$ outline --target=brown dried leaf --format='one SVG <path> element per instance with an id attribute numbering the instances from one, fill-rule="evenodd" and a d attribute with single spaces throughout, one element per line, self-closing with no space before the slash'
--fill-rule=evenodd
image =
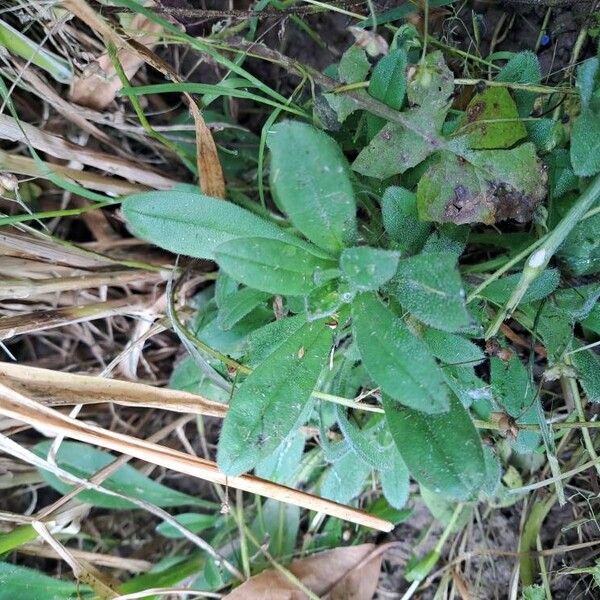
<path id="1" fill-rule="evenodd" d="M 357 546 L 343 547 L 317 554 L 305 559 L 293 561 L 288 567 L 289 571 L 314 593 L 320 597 L 328 593 L 329 600 L 371 600 L 375 593 L 382 560 L 382 553 L 378 552 L 368 559 L 375 547 L 372 543 Z M 251 578 L 225 597 L 225 600 L 304 600 L 308 597 L 282 573 L 274 569 L 269 569 Z"/>
<path id="2" fill-rule="evenodd" d="M 104 53 L 90 64 L 85 75 L 75 78 L 73 84 L 70 96 L 71 100 L 81 105 L 100 110 L 106 108 L 114 99 L 117 92 L 122 86 L 120 79 L 116 73 L 108 53 Z M 152 22 L 142 15 L 136 15 L 132 20 L 130 27 L 131 31 L 144 32 L 136 41 L 143 46 L 152 47 L 158 42 L 162 28 L 159 24 Z M 116 52 L 128 78 L 132 78 L 145 62 L 138 54 L 123 46 Z"/>
<path id="3" fill-rule="evenodd" d="M 201 191 L 206 195 L 219 198 L 225 198 L 225 184 L 222 170 L 218 156 L 215 142 L 210 131 L 205 122 L 199 109 L 193 99 L 189 97 L 189 107 L 195 123 L 196 132 L 197 164 Z"/>

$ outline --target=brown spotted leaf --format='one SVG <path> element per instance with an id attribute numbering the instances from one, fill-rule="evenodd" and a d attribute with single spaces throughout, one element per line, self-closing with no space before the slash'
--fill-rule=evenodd
<path id="1" fill-rule="evenodd" d="M 523 123 L 519 118 L 517 107 L 508 90 L 502 87 L 493 87 L 487 89 L 480 94 L 476 94 L 468 105 L 463 118 L 460 131 L 466 133 L 468 145 L 474 149 L 509 148 L 526 136 L 527 132 Z"/>
<path id="2" fill-rule="evenodd" d="M 419 215 L 422 220 L 462 224 L 479 222 L 489 224 L 511 219 L 522 223 L 530 221 L 535 209 L 546 193 L 546 174 L 532 144 L 527 143 L 509 150 L 486 150 L 468 153 L 468 160 L 449 152 L 441 152 L 436 155 L 418 185 L 417 200 Z"/>

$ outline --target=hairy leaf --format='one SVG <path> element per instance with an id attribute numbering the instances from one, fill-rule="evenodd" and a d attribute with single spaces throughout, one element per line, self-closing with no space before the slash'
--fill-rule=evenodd
<path id="1" fill-rule="evenodd" d="M 304 123 L 285 121 L 274 126 L 266 139 L 271 152 L 270 184 L 275 200 L 297 228 L 314 243 L 328 251 L 337 253 L 344 246 L 352 242 L 356 234 L 356 204 L 345 158 L 335 141 L 324 133 Z"/>
<path id="2" fill-rule="evenodd" d="M 421 221 L 418 217 L 416 195 L 403 187 L 389 186 L 384 193 L 381 206 L 384 228 L 390 237 L 402 252 L 413 252 L 421 247 L 431 227 L 428 223 Z"/>
<path id="3" fill-rule="evenodd" d="M 420 483 L 436 493 L 458 500 L 469 500 L 475 497 L 483 485 L 485 476 L 485 462 L 480 438 L 467 411 L 456 398 L 450 397 L 450 412 L 434 415 L 430 415 L 408 408 L 403 408 L 388 397 L 384 396 L 384 407 L 389 427 L 398 449 L 412 476 Z"/>
<path id="4" fill-rule="evenodd" d="M 325 362 L 332 343 L 332 332 L 322 320 L 305 324 L 282 343 L 262 362 L 254 370 L 240 386 L 234 395 L 221 432 L 218 449 L 218 465 L 228 475 L 238 475 L 251 469 L 274 451 L 297 425 L 311 396 Z"/>
<path id="5" fill-rule="evenodd" d="M 407 56 L 406 52 L 402 47 L 392 51 L 380 59 L 374 69 L 371 77 L 368 90 L 370 95 L 394 109 L 400 110 L 402 106 L 406 89 L 406 78 Z"/>
<path id="6" fill-rule="evenodd" d="M 320 258 L 306 249 L 280 240 L 255 237 L 253 238 L 238 238 L 220 245 L 215 251 L 217 261 L 221 269 L 238 281 L 252 288 L 273 294 L 303 295 L 315 288 L 314 277 L 316 271 L 335 267 L 335 262 Z"/>
<path id="7" fill-rule="evenodd" d="M 213 259 L 215 249 L 222 243 L 235 238 L 256 236 L 273 239 L 285 239 L 300 243 L 301 241 L 274 224 L 232 203 L 200 194 L 180 191 L 164 191 L 160 192 L 147 192 L 130 196 L 122 203 L 122 211 L 130 228 L 135 235 L 169 251 L 199 258 Z"/>
<path id="8" fill-rule="evenodd" d="M 342 272 L 351 285 L 358 290 L 376 290 L 393 277 L 398 264 L 399 256 L 397 252 L 363 246 L 347 248 L 341 253 L 340 264 Z"/>
<path id="9" fill-rule="evenodd" d="M 405 405 L 429 413 L 439 413 L 448 409 L 448 393 L 443 374 L 423 342 L 412 333 L 405 324 L 388 309 L 374 294 L 360 294 L 354 301 L 352 306 L 353 330 L 363 363 L 368 373 L 386 394 Z"/>
<path id="10" fill-rule="evenodd" d="M 420 320 L 432 327 L 446 331 L 453 332 L 465 329 L 472 323 L 465 305 L 465 296 L 460 276 L 456 267 L 456 259 L 450 255 L 438 253 L 428 253 L 400 260 L 396 276 L 397 284 L 395 289 L 396 295 L 403 307 L 412 313 Z"/>
<path id="11" fill-rule="evenodd" d="M 150 479 L 126 463 L 103 482 L 102 486 L 109 490 L 117 492 L 135 499 L 143 500 L 161 507 L 170 507 L 188 505 L 214 507 L 214 504 L 169 488 Z M 116 457 L 107 452 L 99 450 L 87 444 L 77 442 L 63 441 L 56 456 L 58 466 L 78 477 L 87 479 L 114 461 Z M 85 490 L 76 495 L 79 500 L 97 507 L 115 509 L 129 509 L 138 507 L 128 501 L 93 490 Z M 73 486 L 63 482 L 50 472 L 39 471 L 43 478 L 52 487 L 64 495 L 72 490 Z M 45 441 L 36 445 L 32 450 L 37 456 L 46 457 L 52 442 Z"/>

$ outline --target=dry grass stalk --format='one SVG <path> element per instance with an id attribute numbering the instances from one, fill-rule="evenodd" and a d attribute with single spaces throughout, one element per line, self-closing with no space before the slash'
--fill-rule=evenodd
<path id="1" fill-rule="evenodd" d="M 86 304 L 81 306 L 69 306 L 52 310 L 42 310 L 10 316 L 0 317 L 0 340 L 6 340 L 20 334 L 37 332 L 62 326 L 120 315 L 133 315 L 143 310 L 149 297 L 139 296 L 133 296 L 102 302 Z"/>
<path id="2" fill-rule="evenodd" d="M 36 161 L 28 157 L 10 154 L 0 150 L 0 169 L 15 174 L 31 177 L 47 179 L 49 170 L 83 186 L 87 189 L 117 196 L 131 194 L 148 190 L 148 186 L 133 183 L 107 175 L 101 175 L 91 172 L 83 171 L 60 165 L 44 163 L 47 169 L 42 169 Z"/>
<path id="3" fill-rule="evenodd" d="M 95 445 L 132 456 L 138 459 L 215 483 L 299 506 L 306 509 L 327 514 L 351 522 L 383 531 L 390 531 L 393 527 L 392 523 L 354 508 L 346 506 L 297 490 L 252 476 L 244 475 L 236 477 L 228 477 L 218 469 L 216 463 L 126 435 L 109 431 L 93 425 L 85 424 L 65 416 L 28 398 L 2 383 L 0 387 L 0 413 L 8 417 L 23 421 L 42 432 L 52 435 L 59 435 Z"/>
<path id="4" fill-rule="evenodd" d="M 47 406 L 59 406 L 85 404 L 112 403 L 125 406 L 156 408 L 177 412 L 203 415 L 224 418 L 227 410 L 226 405 L 212 401 L 195 394 L 137 383 L 84 375 L 79 375 L 9 363 L 0 363 L 0 378 L 6 385 Z"/>
<path id="5" fill-rule="evenodd" d="M 134 162 L 105 153 L 97 151 L 65 141 L 62 137 L 45 132 L 27 123 L 19 123 L 12 117 L 5 115 L 0 115 L 0 139 L 16 142 L 30 143 L 34 148 L 57 158 L 70 161 L 97 168 L 109 173 L 137 182 L 158 190 L 172 189 L 178 182 L 153 172 L 146 166 L 141 166 Z"/>

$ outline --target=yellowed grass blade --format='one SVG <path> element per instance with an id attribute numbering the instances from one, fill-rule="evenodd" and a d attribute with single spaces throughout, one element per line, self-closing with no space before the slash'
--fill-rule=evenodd
<path id="1" fill-rule="evenodd" d="M 21 128 L 14 118 L 6 115 L 0 115 L 0 139 L 9 140 L 15 142 L 23 142 L 28 141 L 35 148 L 57 158 L 74 161 L 109 172 L 127 179 L 141 183 L 149 187 L 161 190 L 174 188 L 177 182 L 162 175 L 153 172 L 145 166 L 140 166 L 133 162 L 105 153 L 74 144 L 59 136 L 48 133 L 24 122 L 20 122 Z"/>
<path id="2" fill-rule="evenodd" d="M 92 444 L 137 458 L 156 465 L 208 481 L 298 506 L 382 531 L 390 531 L 393 527 L 392 523 L 354 508 L 346 506 L 297 490 L 249 475 L 234 477 L 228 477 L 218 469 L 216 463 L 126 435 L 110 431 L 71 419 L 52 409 L 42 405 L 0 382 L 0 414 L 25 422 L 46 434 L 58 435 Z"/>
<path id="3" fill-rule="evenodd" d="M 81 306 L 71 306 L 50 310 L 42 310 L 0 318 L 0 340 L 5 340 L 24 333 L 30 333 L 54 328 L 66 325 L 125 314 L 135 314 L 144 308 L 144 300 L 148 299 L 140 295 L 102 302 L 86 304 Z"/>
<path id="4" fill-rule="evenodd" d="M 135 282 L 159 282 L 163 279 L 159 273 L 130 270 L 98 273 L 94 274 L 68 277 L 47 277 L 43 279 L 15 278 L 0 280 L 0 299 L 20 299 L 34 297 L 50 293 L 81 290 L 103 286 L 120 285 Z"/>
<path id="5" fill-rule="evenodd" d="M 126 406 L 141 407 L 149 407 L 183 413 L 199 414 L 223 418 L 227 410 L 227 406 L 207 399 L 201 396 L 185 392 L 107 378 L 73 374 L 3 362 L 0 365 L 0 381 L 28 397 L 48 406 L 107 403 L 113 403 Z"/>
<path id="6" fill-rule="evenodd" d="M 6 153 L 0 149 L 0 169 L 16 174 L 47 179 L 49 171 L 59 174 L 66 178 L 76 182 L 88 189 L 118 195 L 123 195 L 137 193 L 149 189 L 144 185 L 131 183 L 125 180 L 102 174 L 79 170 L 56 164 L 48 165 L 45 170 L 34 160 L 28 157 Z"/>

